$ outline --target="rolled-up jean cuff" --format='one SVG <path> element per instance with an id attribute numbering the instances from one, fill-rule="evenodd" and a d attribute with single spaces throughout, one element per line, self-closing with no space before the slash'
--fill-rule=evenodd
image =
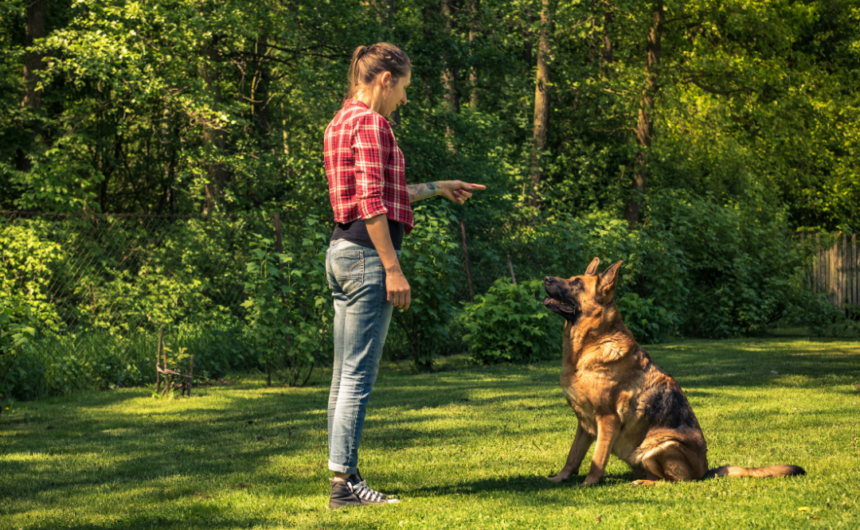
<path id="1" fill-rule="evenodd" d="M 352 474 L 357 474 L 357 467 L 349 467 L 337 464 L 329 460 L 328 466 L 330 470 L 337 473 Z"/>

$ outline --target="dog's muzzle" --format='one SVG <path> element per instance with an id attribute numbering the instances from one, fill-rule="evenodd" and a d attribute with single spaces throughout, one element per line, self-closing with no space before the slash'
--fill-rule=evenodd
<path id="1" fill-rule="evenodd" d="M 544 298 L 543 303 L 547 309 L 560 313 L 573 315 L 577 313 L 579 309 L 578 305 L 564 302 L 558 300 L 564 298 L 561 287 L 555 278 L 547 276 L 544 280 L 544 286 L 546 291 L 550 296 Z"/>

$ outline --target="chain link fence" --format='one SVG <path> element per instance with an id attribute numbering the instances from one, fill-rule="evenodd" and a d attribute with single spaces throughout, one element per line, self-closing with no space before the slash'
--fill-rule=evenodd
<path id="1" fill-rule="evenodd" d="M 154 381 L 159 331 L 164 331 L 166 349 L 195 355 L 194 374 L 215 378 L 230 371 L 261 368 L 260 353 L 253 350 L 246 304 L 251 296 L 247 289 L 248 265 L 260 263 L 253 255 L 261 237 L 276 240 L 277 224 L 273 213 L 230 216 L 201 216 L 45 213 L 0 211 L 0 309 L 25 305 L 43 326 L 30 369 L 18 362 L 19 369 L 46 371 L 27 387 L 16 386 L 17 396 L 36 396 L 68 389 L 135 385 Z M 640 291 L 666 276 L 662 240 L 633 239 L 623 230 L 596 222 L 571 225 L 524 221 L 501 223 L 476 217 L 444 224 L 424 223 L 419 231 L 404 240 L 404 249 L 411 249 L 404 267 L 416 298 L 435 288 L 425 312 L 396 313 L 384 353 L 388 360 L 416 359 L 430 348 L 435 356 L 468 351 L 458 311 L 435 312 L 440 299 L 459 308 L 487 293 L 495 282 L 523 283 L 549 275 L 565 277 L 581 273 L 595 254 L 609 260 L 625 258 L 632 269 L 622 279 Z M 323 304 L 328 289 L 321 277 L 321 260 L 332 228 L 331 222 L 281 217 L 280 230 L 284 252 L 292 254 L 296 268 L 314 277 L 316 304 Z M 312 314 L 305 329 L 319 340 L 319 362 L 332 354 L 326 343 L 331 324 L 321 317 L 317 328 Z M 657 308 L 632 296 L 625 318 L 653 318 Z M 856 248 L 844 238 L 839 252 L 856 262 Z M 454 285 L 435 285 L 433 275 Z"/>
<path id="2" fill-rule="evenodd" d="M 2 297 L 10 303 L 28 303 L 48 321 L 53 330 L 70 339 L 66 346 L 73 349 L 89 330 L 111 330 L 123 336 L 157 333 L 160 328 L 205 319 L 223 322 L 243 320 L 244 278 L 252 234 L 276 235 L 273 217 L 261 215 L 229 216 L 199 216 L 119 214 L 73 214 L 6 211 L 0 213 L 0 237 L 5 249 L 0 251 L 2 270 Z M 550 272 L 540 236 L 522 239 L 522 227 L 460 220 L 457 256 L 462 266 L 462 278 L 455 284 L 456 302 L 467 302 L 486 292 L 498 278 L 537 279 Z M 283 224 L 295 223 L 296 219 L 284 218 Z"/>
<path id="3" fill-rule="evenodd" d="M 541 279 L 548 275 L 565 277 L 582 273 L 587 256 L 570 256 L 556 250 L 558 235 L 550 233 L 548 228 L 536 222 L 532 223 L 525 222 L 500 224 L 479 220 L 461 220 L 459 230 L 462 241 L 460 257 L 462 262 L 464 278 L 457 286 L 457 300 L 463 302 L 468 301 L 487 292 L 496 280 L 522 282 Z"/>
<path id="4" fill-rule="evenodd" d="M 241 304 L 247 299 L 244 286 L 252 233 L 273 233 L 272 220 L 259 216 L 207 216 L 103 214 L 71 214 L 0 211 L 0 306 L 15 307 L 26 306 L 43 327 L 30 357 L 17 360 L 13 371 L 4 374 L 7 391 L 22 398 L 95 387 L 106 388 L 139 384 L 154 380 L 159 331 L 164 330 L 167 346 L 178 363 L 183 352 L 206 351 L 198 372 L 203 378 L 254 364 L 240 340 L 246 312 Z"/>
<path id="5" fill-rule="evenodd" d="M 138 333 L 154 333 L 161 327 L 218 315 L 225 321 L 242 318 L 243 278 L 250 234 L 266 228 L 263 219 L 251 217 L 211 217 L 105 214 L 81 215 L 20 212 L 1 212 L 0 223 L 2 233 L 3 297 L 13 303 L 28 302 L 56 333 L 69 338 L 67 346 L 74 349 L 86 330 L 110 330 L 126 336 Z"/>
<path id="6" fill-rule="evenodd" d="M 122 386 L 150 381 L 156 372 L 138 368 L 153 365 L 160 330 L 164 330 L 167 347 L 198 354 L 194 372 L 204 376 L 255 366 L 257 361 L 248 354 L 245 280 L 257 234 L 275 240 L 276 222 L 271 214 L 220 216 L 143 215 L 133 214 L 73 214 L 0 211 L 0 306 L 28 306 L 45 328 L 37 346 L 38 353 L 57 373 L 44 375 L 48 386 L 58 386 L 50 380 L 81 380 L 80 387 L 93 387 L 87 380 L 97 378 L 99 387 Z M 474 221 L 461 221 L 456 229 L 446 232 L 456 237 L 457 271 L 453 300 L 457 306 L 485 293 L 496 280 L 511 281 L 514 274 L 518 282 L 563 272 L 547 270 L 547 249 L 539 229 Z M 284 248 L 300 244 L 302 220 L 281 217 Z M 410 357 L 394 336 L 387 350 L 390 360 Z M 449 322 L 449 327 L 456 331 L 457 322 Z"/>

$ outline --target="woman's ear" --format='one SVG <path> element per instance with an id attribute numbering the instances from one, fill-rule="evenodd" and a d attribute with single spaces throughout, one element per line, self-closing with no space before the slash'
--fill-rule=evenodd
<path id="1" fill-rule="evenodd" d="M 391 83 L 392 79 L 391 72 L 385 71 L 380 74 L 379 78 L 382 88 L 389 89 L 391 88 Z"/>

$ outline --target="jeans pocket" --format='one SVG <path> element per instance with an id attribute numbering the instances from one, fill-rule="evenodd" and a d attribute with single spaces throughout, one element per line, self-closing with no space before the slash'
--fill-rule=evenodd
<path id="1" fill-rule="evenodd" d="M 325 267 L 325 273 L 327 282 L 330 290 L 334 291 L 335 287 L 334 277 L 334 273 L 331 262 L 332 254 L 331 248 L 326 250 Z"/>
<path id="2" fill-rule="evenodd" d="M 380 257 L 375 251 L 371 251 L 365 255 L 364 266 L 364 279 L 365 283 L 379 284 L 384 286 L 386 279 L 386 273 Z"/>
<path id="3" fill-rule="evenodd" d="M 354 248 L 345 249 L 334 251 L 332 255 L 332 266 L 335 278 L 344 290 L 361 286 L 364 281 L 365 258 L 364 249 Z"/>

